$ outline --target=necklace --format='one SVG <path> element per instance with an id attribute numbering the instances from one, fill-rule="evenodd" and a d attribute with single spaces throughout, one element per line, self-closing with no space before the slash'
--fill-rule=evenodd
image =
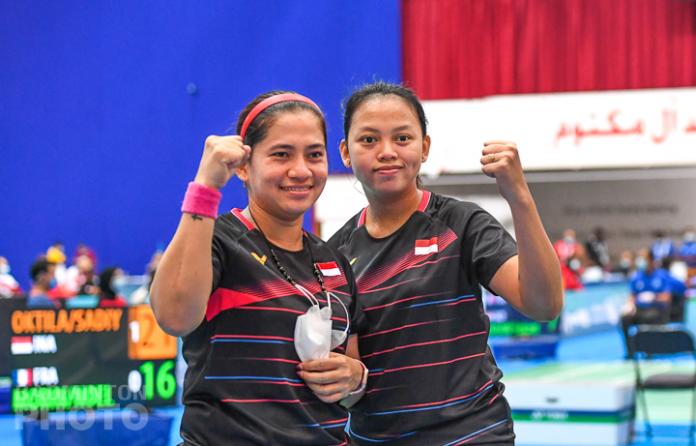
<path id="1" fill-rule="evenodd" d="M 298 286 L 297 282 L 292 278 L 280 261 L 273 247 L 258 224 L 249 207 L 249 213 L 256 227 L 270 252 L 273 262 L 285 279 L 287 281 L 292 285 L 297 288 Z M 305 242 L 308 249 L 313 272 L 322 292 L 328 301 L 329 297 L 319 270 L 318 270 L 309 239 L 303 230 L 303 248 L 305 244 Z"/>

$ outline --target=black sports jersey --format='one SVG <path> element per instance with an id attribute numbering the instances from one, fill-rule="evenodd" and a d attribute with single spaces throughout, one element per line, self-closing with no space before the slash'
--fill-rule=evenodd
<path id="1" fill-rule="evenodd" d="M 360 402 L 351 409 L 349 433 L 354 444 L 452 445 L 467 444 L 512 444 L 514 438 L 510 409 L 502 394 L 504 387 L 499 381 L 502 375 L 488 347 L 489 320 L 484 312 L 480 285 L 487 286 L 498 268 L 517 252 L 514 240 L 492 216 L 476 205 L 423 191 L 423 198 L 418 209 L 396 233 L 381 239 L 371 238 L 364 225 L 366 209 L 350 220 L 328 242 L 349 257 L 356 278 L 358 301 L 364 312 L 358 330 L 360 356 L 370 371 L 367 392 Z"/>
<path id="2" fill-rule="evenodd" d="M 296 366 L 300 362 L 294 347 L 294 328 L 297 317 L 310 309 L 309 299 L 287 282 L 271 258 L 268 246 L 259 231 L 236 209 L 216 220 L 213 241 L 214 290 L 209 299 L 205 319 L 200 326 L 183 340 L 183 354 L 188 366 L 185 378 L 183 400 L 185 408 L 180 431 L 187 445 L 334 445 L 347 444 L 344 428 L 348 415 L 340 405 L 321 402 L 296 373 Z M 352 318 L 355 310 L 353 276 L 346 259 L 312 234 L 306 235 L 302 252 L 290 252 L 274 246 L 280 262 L 294 280 L 307 289 L 325 306 L 326 301 L 311 267 L 312 258 L 320 264 L 325 286 L 343 302 Z M 345 330 L 347 321 L 345 311 L 338 302 L 332 301 L 333 330 Z M 345 353 L 345 343 L 335 351 Z"/>

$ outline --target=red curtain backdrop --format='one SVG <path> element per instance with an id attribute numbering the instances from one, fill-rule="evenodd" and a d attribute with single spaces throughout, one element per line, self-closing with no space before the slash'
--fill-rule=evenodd
<path id="1" fill-rule="evenodd" d="M 472 98 L 495 94 L 536 93 L 570 91 L 696 86 L 696 0 L 402 0 L 403 78 L 423 99 Z"/>

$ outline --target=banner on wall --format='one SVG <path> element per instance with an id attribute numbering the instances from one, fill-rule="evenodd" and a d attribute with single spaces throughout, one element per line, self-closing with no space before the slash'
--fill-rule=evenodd
<path id="1" fill-rule="evenodd" d="M 429 159 L 422 167 L 422 173 L 433 176 L 445 173 L 471 173 L 480 171 L 481 148 L 485 140 L 509 140 L 517 143 L 525 170 L 564 170 L 679 166 L 696 165 L 696 88 L 666 89 L 527 95 L 499 96 L 474 100 L 450 100 L 424 101 L 432 143 Z"/>

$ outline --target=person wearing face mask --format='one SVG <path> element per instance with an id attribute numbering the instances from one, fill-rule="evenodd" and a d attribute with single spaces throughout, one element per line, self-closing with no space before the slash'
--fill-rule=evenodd
<path id="1" fill-rule="evenodd" d="M 179 227 L 161 259 L 151 287 L 150 301 L 160 326 L 170 334 L 183 337 L 183 354 L 188 366 L 184 386 L 181 434 L 185 445 L 345 445 L 347 414 L 339 402 L 346 404 L 359 397 L 365 386 L 367 370 L 358 359 L 355 337 L 345 338 L 359 314 L 354 297 L 354 282 L 349 262 L 317 237 L 302 230 L 303 216 L 323 191 L 328 175 L 325 119 L 316 103 L 296 93 L 276 91 L 257 96 L 240 114 L 235 136 L 208 136 L 197 174 L 185 195 Z M 249 203 L 245 210 L 235 209 L 217 217 L 220 191 L 235 173 L 246 187 Z"/>
<path id="2" fill-rule="evenodd" d="M 643 248 L 637 253 L 634 264 L 636 269 L 635 273 L 630 282 L 630 295 L 623 309 L 620 324 L 626 350 L 626 359 L 632 355 L 628 341 L 628 333 L 631 326 L 642 324 L 660 324 L 668 322 L 670 318 L 672 299 L 673 281 L 669 274 L 653 256 L 652 250 Z"/>
<path id="3" fill-rule="evenodd" d="M 563 237 L 553 244 L 553 248 L 560 262 L 563 281 L 564 289 L 569 290 L 577 290 L 583 287 L 580 277 L 583 270 L 583 265 L 586 254 L 583 245 L 577 241 L 575 229 L 566 229 L 563 233 Z"/>
<path id="4" fill-rule="evenodd" d="M 8 260 L 4 257 L 0 256 L 0 298 L 6 298 L 21 297 L 24 293 L 21 287 L 17 281 L 12 275 L 10 266 Z"/>
<path id="5" fill-rule="evenodd" d="M 117 267 L 109 267 L 102 271 L 99 275 L 98 295 L 99 299 L 98 307 L 103 307 L 110 308 L 115 307 L 119 308 L 128 306 L 126 299 L 117 293 L 122 286 L 125 278 L 123 271 Z"/>
<path id="6" fill-rule="evenodd" d="M 55 288 L 55 264 L 46 260 L 44 257 L 39 257 L 31 266 L 30 271 L 30 275 L 32 282 L 27 301 L 28 307 L 45 308 L 60 308 L 60 301 L 53 296 L 52 292 Z"/>
<path id="7" fill-rule="evenodd" d="M 688 227 L 684 232 L 678 255 L 680 260 L 682 260 L 686 265 L 688 269 L 688 280 L 692 279 L 696 277 L 696 228 L 692 227 Z"/>
<path id="8" fill-rule="evenodd" d="M 665 258 L 672 258 L 675 256 L 676 252 L 675 246 L 672 240 L 666 235 L 665 231 L 659 230 L 654 232 L 654 240 L 650 248 L 652 258 L 657 261 L 660 261 Z"/>

